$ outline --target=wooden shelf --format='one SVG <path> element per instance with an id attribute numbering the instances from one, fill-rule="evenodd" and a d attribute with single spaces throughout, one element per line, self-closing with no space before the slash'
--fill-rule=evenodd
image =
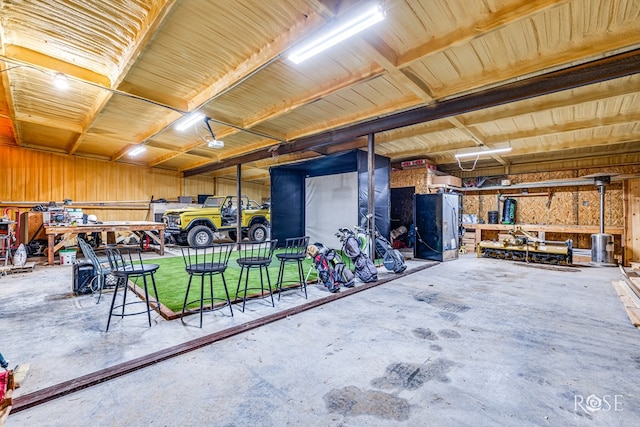
<path id="1" fill-rule="evenodd" d="M 517 226 L 526 231 L 538 231 L 554 233 L 585 234 L 596 234 L 600 232 L 600 227 L 595 225 L 591 226 L 569 225 L 556 225 L 534 224 L 488 224 L 462 223 L 463 227 L 466 229 L 485 230 L 504 231 L 514 230 Z M 617 227 L 605 227 L 605 233 L 616 235 L 622 235 L 624 231 L 624 227 L 621 226 Z"/>

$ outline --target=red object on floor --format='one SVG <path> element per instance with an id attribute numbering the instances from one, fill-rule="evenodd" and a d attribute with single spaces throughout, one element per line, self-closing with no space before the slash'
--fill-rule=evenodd
<path id="1" fill-rule="evenodd" d="M 399 240 L 395 240 L 393 243 L 392 247 L 395 249 L 398 249 L 406 247 L 406 244 L 403 242 Z"/>

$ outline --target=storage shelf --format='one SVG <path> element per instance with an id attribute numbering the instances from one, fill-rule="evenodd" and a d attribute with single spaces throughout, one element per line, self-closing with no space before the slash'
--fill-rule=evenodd
<path id="1" fill-rule="evenodd" d="M 553 187 L 595 186 L 594 179 L 582 177 L 581 178 L 559 179 L 549 180 L 536 182 L 512 184 L 508 186 L 501 186 L 501 185 L 482 187 L 464 187 L 460 189 L 465 192 L 484 191 L 498 191 L 514 189 L 550 188 Z M 629 174 L 625 175 L 611 176 L 611 183 L 614 184 L 619 183 L 626 179 L 639 178 L 639 174 Z"/>

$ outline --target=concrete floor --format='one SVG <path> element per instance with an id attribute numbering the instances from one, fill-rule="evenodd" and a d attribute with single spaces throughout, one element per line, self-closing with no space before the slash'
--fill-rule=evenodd
<path id="1" fill-rule="evenodd" d="M 622 278 L 618 268 L 560 268 L 480 258 L 470 254 L 365 290 L 102 383 L 9 415 L 6 426 L 140 426 L 145 425 L 290 426 L 529 426 L 640 426 L 640 331 L 632 326 L 610 282 Z M 0 350 L 12 365 L 31 364 L 31 370 L 13 397 L 22 396 L 75 378 L 272 314 L 307 302 L 298 291 L 285 292 L 275 309 L 263 301 L 249 301 L 246 313 L 235 310 L 233 318 L 225 311 L 205 314 L 203 329 L 197 327 L 197 316 L 191 316 L 186 327 L 179 320 L 167 321 L 155 314 L 153 327 L 148 328 L 145 315 L 117 320 L 105 334 L 109 298 L 97 305 L 95 296 L 71 296 L 71 266 L 38 267 L 34 272 L 0 277 Z M 309 287 L 309 302 L 330 295 L 316 285 Z M 413 260 L 408 268 L 424 267 L 424 261 Z"/>

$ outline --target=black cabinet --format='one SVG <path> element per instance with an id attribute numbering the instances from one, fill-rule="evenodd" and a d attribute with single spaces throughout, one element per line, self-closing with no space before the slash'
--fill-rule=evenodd
<path id="1" fill-rule="evenodd" d="M 414 258 L 442 261 L 446 261 L 458 258 L 459 248 L 459 229 L 460 195 L 456 193 L 438 193 L 434 194 L 414 194 L 414 223 L 416 227 L 416 242 L 414 248 Z"/>

